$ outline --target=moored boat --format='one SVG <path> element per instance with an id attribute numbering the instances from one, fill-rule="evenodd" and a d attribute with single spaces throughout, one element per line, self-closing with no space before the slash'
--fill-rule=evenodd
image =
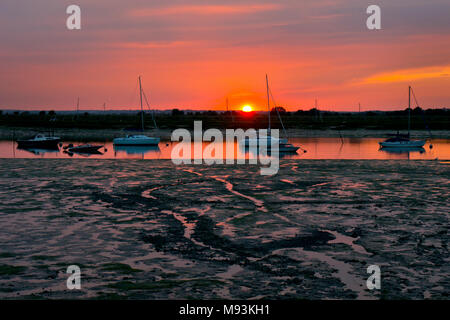
<path id="1" fill-rule="evenodd" d="M 58 149 L 58 143 L 62 140 L 58 137 L 52 136 L 47 136 L 42 134 L 38 134 L 31 139 L 27 139 L 17 140 L 18 148 L 27 149 L 31 148 L 44 149 Z"/>
<path id="2" fill-rule="evenodd" d="M 121 146 L 154 146 L 159 144 L 160 140 L 160 138 L 154 137 L 150 137 L 143 135 L 127 135 L 126 137 L 120 138 L 115 138 L 113 141 L 114 145 Z"/>
<path id="3" fill-rule="evenodd" d="M 100 148 L 104 147 L 102 146 L 104 145 L 100 145 L 82 144 L 84 145 L 72 146 L 70 145 L 64 148 L 69 152 L 75 153 L 98 153 Z"/>
<path id="4" fill-rule="evenodd" d="M 270 96 L 271 92 L 269 86 L 268 76 L 266 75 L 267 102 L 268 106 L 268 125 L 267 136 L 260 136 L 256 138 L 245 137 L 245 138 L 239 141 L 239 144 L 244 147 L 247 148 L 254 146 L 258 148 L 263 147 L 270 151 L 272 144 L 278 144 L 279 152 L 284 153 L 296 153 L 299 148 L 289 143 L 287 138 L 276 138 L 271 135 L 271 123 Z M 279 117 L 281 123 L 286 136 L 287 136 L 283 123 L 277 109 L 275 108 Z"/>
<path id="5" fill-rule="evenodd" d="M 126 135 L 128 136 L 113 139 L 113 144 L 120 146 L 151 146 L 158 145 L 160 141 L 160 137 L 149 137 L 145 135 Z M 143 92 L 142 88 L 141 77 L 139 77 L 140 98 L 141 112 L 141 129 L 143 133 L 145 128 L 144 126 L 144 122 L 143 99 Z M 148 101 L 146 99 L 147 103 L 148 105 Z M 156 122 L 155 125 L 156 128 Z"/>
<path id="6" fill-rule="evenodd" d="M 128 155 L 136 155 L 149 153 L 154 152 L 160 152 L 160 150 L 159 146 L 155 145 L 155 146 L 148 145 L 144 146 L 121 146 L 115 145 L 114 148 L 114 152 L 122 152 L 127 154 Z"/>
<path id="7" fill-rule="evenodd" d="M 255 146 L 258 148 L 262 146 L 270 150 L 272 147 L 272 143 L 277 143 L 278 145 L 279 152 L 292 153 L 296 153 L 299 148 L 289 143 L 287 139 L 280 138 L 276 138 L 272 136 L 267 136 L 269 137 L 265 137 L 251 138 L 247 137 L 239 142 L 246 148 L 249 148 Z"/>
<path id="8" fill-rule="evenodd" d="M 379 142 L 380 146 L 384 148 L 420 148 L 424 146 L 426 142 L 426 140 L 411 140 L 410 141 L 409 136 L 401 135 L 397 135 L 382 142 Z"/>
<path id="9" fill-rule="evenodd" d="M 401 134 L 398 132 L 391 137 L 382 142 L 379 142 L 379 145 L 383 148 L 415 148 L 419 147 L 420 148 L 424 146 L 427 140 L 410 140 L 411 116 L 411 86 L 408 87 L 409 91 L 408 98 L 409 98 L 408 105 L 408 134 Z"/>

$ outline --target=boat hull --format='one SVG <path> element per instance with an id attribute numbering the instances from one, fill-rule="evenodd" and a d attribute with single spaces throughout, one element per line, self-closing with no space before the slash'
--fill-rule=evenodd
<path id="1" fill-rule="evenodd" d="M 59 137 L 51 140 L 41 140 L 43 141 L 35 140 L 17 140 L 18 148 L 25 149 L 29 149 L 33 148 L 38 149 L 58 149 L 58 144 L 60 141 Z"/>
<path id="2" fill-rule="evenodd" d="M 384 148 L 413 148 L 422 147 L 425 145 L 426 141 L 424 140 L 414 140 L 412 141 L 406 141 L 386 142 L 388 141 L 383 142 L 379 142 L 380 146 Z"/>
<path id="3" fill-rule="evenodd" d="M 147 138 L 141 138 L 137 139 L 133 138 L 134 139 L 126 138 L 117 138 L 113 140 L 113 144 L 119 146 L 155 146 L 159 144 L 160 140 L 160 138 L 155 138 L 149 137 Z"/>
<path id="4" fill-rule="evenodd" d="M 68 149 L 69 152 L 84 153 L 100 153 L 98 150 L 104 146 L 99 145 L 101 146 L 84 146 L 69 148 Z"/>
<path id="5" fill-rule="evenodd" d="M 284 153 L 297 153 L 297 151 L 299 148 L 300 147 L 290 146 L 280 146 L 279 148 L 279 152 Z"/>
<path id="6" fill-rule="evenodd" d="M 420 153 L 424 153 L 425 151 L 426 150 L 422 147 L 404 147 L 400 148 L 392 147 L 384 147 L 380 148 L 381 151 L 386 152 L 392 154 L 398 154 L 413 153 L 417 152 Z"/>
<path id="7" fill-rule="evenodd" d="M 280 145 L 289 143 L 287 139 L 279 138 L 268 137 L 266 138 L 258 138 L 254 139 L 246 138 L 244 139 L 239 141 L 239 142 L 247 147 L 254 145 L 258 146 L 261 145 L 266 145 L 269 149 L 271 146 L 272 142 L 275 143 L 278 141 L 279 146 Z"/>
<path id="8" fill-rule="evenodd" d="M 159 146 L 155 145 L 145 146 L 136 146 L 138 145 L 130 146 L 121 146 L 115 145 L 114 147 L 114 151 L 119 152 L 124 152 L 129 155 L 134 155 L 145 154 L 151 152 L 156 152 L 160 151 Z"/>
<path id="9" fill-rule="evenodd" d="M 287 139 L 269 137 L 265 138 L 249 139 L 247 138 L 240 141 L 240 145 L 247 150 L 251 147 L 256 146 L 257 149 L 264 148 L 268 150 L 272 150 L 272 143 L 278 143 L 278 149 L 280 153 L 296 153 L 299 148 L 289 143 Z"/>

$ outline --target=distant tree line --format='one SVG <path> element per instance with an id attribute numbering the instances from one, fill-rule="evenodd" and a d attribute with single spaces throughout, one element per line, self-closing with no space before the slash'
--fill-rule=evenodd
<path id="1" fill-rule="evenodd" d="M 407 118 L 408 110 L 391 111 L 339 112 L 321 111 L 316 109 L 292 111 L 286 111 L 282 106 L 271 109 L 271 122 L 272 128 L 281 128 L 280 117 L 286 128 L 313 129 L 338 129 L 342 130 L 363 128 L 368 129 L 383 129 L 402 130 L 407 128 Z M 91 129 L 121 129 L 136 130 L 141 127 L 140 112 L 132 113 L 90 113 L 70 114 L 51 111 L 30 112 L 26 111 L 21 112 L 17 111 L 12 113 L 0 112 L 0 125 L 10 127 L 82 128 Z M 153 127 L 153 116 L 159 128 L 164 129 L 186 128 L 192 130 L 194 121 L 199 120 L 203 121 L 203 128 L 264 128 L 268 126 L 267 114 L 263 112 L 253 112 L 247 113 L 240 111 L 225 112 L 221 111 L 186 111 L 174 109 L 170 112 L 152 114 L 148 112 L 145 113 L 145 124 L 148 129 Z M 450 109 L 430 109 L 424 110 L 418 107 L 411 111 L 412 123 L 412 128 L 418 130 L 429 128 L 433 130 L 450 129 Z"/>

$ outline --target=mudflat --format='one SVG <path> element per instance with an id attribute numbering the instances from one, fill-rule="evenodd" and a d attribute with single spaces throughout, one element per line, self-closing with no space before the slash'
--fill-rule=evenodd
<path id="1" fill-rule="evenodd" d="M 62 159 L 0 159 L 0 298 L 167 299 L 261 298 L 274 299 L 381 299 L 448 299 L 450 291 L 448 268 L 450 165 L 447 161 L 368 160 L 281 160 L 279 173 L 274 176 L 260 176 L 258 166 L 244 165 L 224 166 L 176 166 L 166 160 Z M 370 291 L 366 286 L 368 265 L 379 265 L 381 270 L 381 289 Z M 68 265 L 78 265 L 81 270 L 81 290 L 67 290 Z"/>

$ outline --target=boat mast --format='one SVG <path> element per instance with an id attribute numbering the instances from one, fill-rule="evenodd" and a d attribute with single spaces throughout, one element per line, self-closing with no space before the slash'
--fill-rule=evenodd
<path id="1" fill-rule="evenodd" d="M 266 81 L 267 95 L 268 111 L 268 133 L 270 136 L 271 125 L 270 108 L 270 103 L 269 92 L 269 88 L 268 77 L 266 73 Z"/>
<path id="2" fill-rule="evenodd" d="M 141 113 L 141 118 L 142 132 L 144 132 L 144 117 L 143 106 L 142 93 L 141 76 L 139 76 L 139 80 L 140 94 Z"/>
<path id="3" fill-rule="evenodd" d="M 231 120 L 234 126 L 234 120 L 233 111 L 231 110 L 229 110 L 229 100 L 227 96 L 226 101 L 226 108 L 227 114 L 229 111 L 231 118 Z"/>
<path id="4" fill-rule="evenodd" d="M 410 136 L 410 130 L 411 118 L 410 120 L 411 116 L 411 105 L 410 107 L 411 99 L 411 86 L 407 87 L 409 88 L 408 97 L 408 139 Z"/>
<path id="5" fill-rule="evenodd" d="M 315 118 L 317 122 L 319 118 L 318 112 L 318 108 L 317 97 L 315 100 Z"/>

